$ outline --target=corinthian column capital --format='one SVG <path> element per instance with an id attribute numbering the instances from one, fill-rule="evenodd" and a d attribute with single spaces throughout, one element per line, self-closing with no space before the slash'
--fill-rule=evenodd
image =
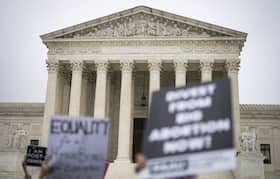
<path id="1" fill-rule="evenodd" d="M 188 67 L 188 61 L 186 60 L 174 60 L 173 62 L 175 71 L 178 72 L 186 72 Z"/>
<path id="2" fill-rule="evenodd" d="M 161 61 L 157 60 L 149 60 L 148 63 L 148 67 L 150 71 L 160 71 L 161 69 Z"/>
<path id="3" fill-rule="evenodd" d="M 59 69 L 59 63 L 56 61 L 46 61 L 47 67 L 48 72 L 57 72 Z"/>
<path id="4" fill-rule="evenodd" d="M 234 73 L 238 73 L 240 65 L 240 60 L 229 60 L 231 61 L 226 61 L 225 67 L 227 71 L 227 72 Z"/>
<path id="5" fill-rule="evenodd" d="M 126 72 L 132 72 L 134 67 L 134 64 L 132 60 L 121 60 L 120 63 L 121 71 Z"/>
<path id="6" fill-rule="evenodd" d="M 201 60 L 200 63 L 200 71 L 203 72 L 211 72 L 213 68 L 214 61 L 212 60 Z"/>
<path id="7" fill-rule="evenodd" d="M 72 71 L 83 71 L 84 65 L 82 61 L 73 61 L 69 64 L 71 64 Z"/>
<path id="8" fill-rule="evenodd" d="M 97 60 L 95 61 L 96 71 L 99 72 L 107 72 L 109 67 L 109 64 L 107 60 Z"/>

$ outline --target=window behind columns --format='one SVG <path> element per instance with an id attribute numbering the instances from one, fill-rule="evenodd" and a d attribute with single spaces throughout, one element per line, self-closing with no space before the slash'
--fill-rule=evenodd
<path id="1" fill-rule="evenodd" d="M 161 77 L 160 81 L 161 80 L 160 84 L 161 88 L 170 87 L 174 87 L 175 85 L 175 75 L 174 71 L 162 71 L 161 73 Z"/>
<path id="2" fill-rule="evenodd" d="M 225 68 L 224 69 L 225 64 L 223 63 L 214 63 L 212 74 L 212 76 L 213 80 L 217 80 L 227 77 L 227 74 Z"/>
<path id="3" fill-rule="evenodd" d="M 172 63 L 162 63 L 161 75 L 160 80 L 160 84 L 161 88 L 170 87 L 175 87 L 175 76 L 174 67 Z"/>
<path id="4" fill-rule="evenodd" d="M 199 83 L 201 78 L 201 74 L 200 71 L 187 71 L 187 75 L 186 79 L 187 81 L 187 85 L 194 83 Z"/>
<path id="5" fill-rule="evenodd" d="M 133 155 L 132 157 L 134 163 L 135 161 L 135 154 L 141 152 L 142 152 L 142 147 L 144 131 L 146 120 L 146 118 L 134 118 L 133 131 L 133 150 L 132 154 Z"/>
<path id="6" fill-rule="evenodd" d="M 215 80 L 221 79 L 227 77 L 226 73 L 223 71 L 215 71 L 211 72 L 214 74 L 212 74 L 213 80 Z"/>
<path id="7" fill-rule="evenodd" d="M 149 72 L 147 71 L 136 71 L 135 74 L 135 79 L 134 96 L 134 104 L 135 108 L 140 107 L 145 107 L 148 105 L 149 91 Z"/>

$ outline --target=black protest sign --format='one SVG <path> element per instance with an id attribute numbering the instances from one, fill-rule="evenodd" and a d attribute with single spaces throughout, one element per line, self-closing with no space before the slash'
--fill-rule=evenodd
<path id="1" fill-rule="evenodd" d="M 169 89 L 164 89 L 153 93 L 149 117 L 146 126 L 144 141 L 144 153 L 147 159 L 146 171 L 139 175 L 142 178 L 156 177 L 156 178 L 192 175 L 210 171 L 225 170 L 233 168 L 235 165 L 233 135 L 233 129 L 230 82 L 227 78 L 222 80 L 215 81 L 177 88 Z"/>
<path id="2" fill-rule="evenodd" d="M 28 145 L 27 147 L 26 160 L 26 164 L 30 166 L 36 166 L 40 167 L 42 162 L 44 159 L 46 155 L 46 149 L 48 148 L 39 146 L 32 145 Z"/>

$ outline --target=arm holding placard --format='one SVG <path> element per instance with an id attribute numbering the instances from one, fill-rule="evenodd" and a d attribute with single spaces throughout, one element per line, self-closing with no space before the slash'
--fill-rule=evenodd
<path id="1" fill-rule="evenodd" d="M 135 159 L 136 157 L 136 161 L 135 172 L 137 173 L 145 167 L 145 158 L 143 154 L 141 153 L 137 153 Z"/>
<path id="2" fill-rule="evenodd" d="M 31 179 L 31 176 L 28 172 L 26 164 L 26 160 L 25 159 L 22 163 L 22 167 L 24 172 L 24 179 Z"/>
<path id="3" fill-rule="evenodd" d="M 44 179 L 45 176 L 53 170 L 53 168 L 52 167 L 48 165 L 48 160 L 47 159 L 42 162 L 40 174 L 38 179 Z"/>

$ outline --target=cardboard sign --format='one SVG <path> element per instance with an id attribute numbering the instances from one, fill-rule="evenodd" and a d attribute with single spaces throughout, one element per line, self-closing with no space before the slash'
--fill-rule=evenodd
<path id="1" fill-rule="evenodd" d="M 233 128 L 230 83 L 228 79 L 218 81 L 214 81 L 185 87 L 165 89 L 153 93 L 149 117 L 147 121 L 144 140 L 144 153 L 147 160 L 146 167 L 139 175 L 140 178 L 160 178 L 175 177 L 193 175 L 206 172 L 231 169 L 235 167 L 235 154 L 233 138 Z"/>
<path id="2" fill-rule="evenodd" d="M 52 116 L 50 124 L 50 129 L 47 155 L 51 157 L 49 164 L 50 166 L 54 167 L 53 172 L 47 176 L 47 179 L 75 179 L 79 178 L 84 179 L 99 179 L 103 178 L 103 174 L 106 154 L 107 154 L 107 141 L 109 129 L 109 121 L 106 119 L 98 119 L 83 117 L 74 117 L 56 116 Z"/>
<path id="3" fill-rule="evenodd" d="M 27 147 L 26 160 L 26 164 L 30 166 L 33 166 L 40 167 L 42 162 L 45 158 L 46 154 L 46 147 L 37 146 L 33 145 L 28 145 Z"/>

